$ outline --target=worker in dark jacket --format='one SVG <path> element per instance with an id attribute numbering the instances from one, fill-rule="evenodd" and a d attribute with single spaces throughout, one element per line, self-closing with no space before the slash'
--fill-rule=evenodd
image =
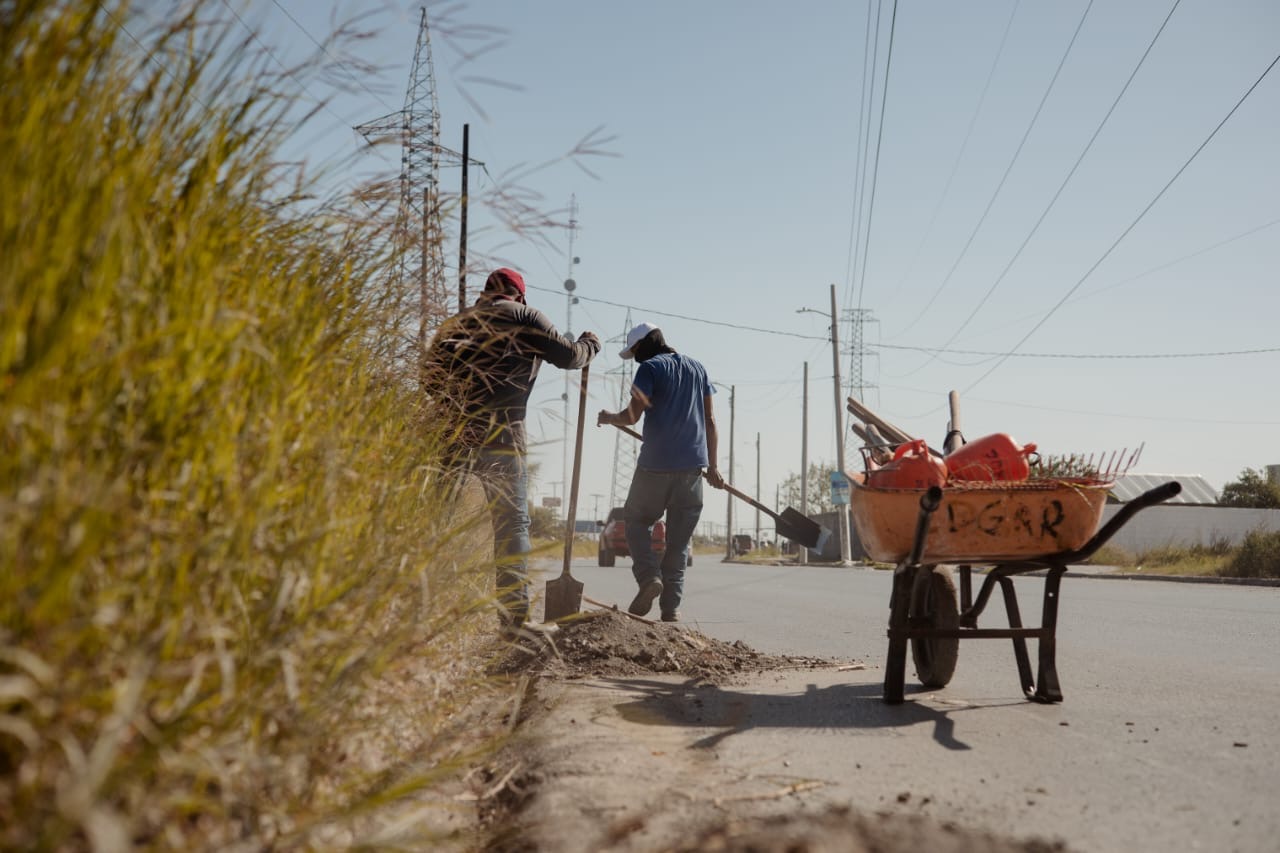
<path id="1" fill-rule="evenodd" d="M 703 507 L 702 478 L 718 489 L 725 485 L 717 467 L 718 438 L 712 403 L 713 388 L 702 363 L 669 347 L 659 327 L 642 322 L 630 331 L 621 357 L 638 361 L 628 406 L 619 412 L 600 411 L 596 423 L 629 426 L 643 418 L 643 442 L 624 508 L 626 540 L 631 553 L 638 592 L 628 609 L 631 614 L 645 616 L 658 599 L 662 621 L 677 622 L 689 546 Z M 666 549 L 660 561 L 650 546 L 653 524 L 666 513 Z"/>
<path id="2" fill-rule="evenodd" d="M 437 333 L 425 359 L 427 389 L 439 405 L 439 415 L 450 419 L 448 439 L 454 469 L 479 475 L 492 513 L 500 621 L 506 635 L 512 636 L 528 617 L 529 601 L 527 565 L 530 550 L 525 418 L 528 399 L 543 360 L 565 370 L 581 369 L 600 351 L 600 341 L 593 332 L 583 332 L 575 343 L 559 333 L 545 314 L 527 305 L 525 281 L 517 271 L 502 267 L 491 273 L 475 305 L 448 319 Z"/>

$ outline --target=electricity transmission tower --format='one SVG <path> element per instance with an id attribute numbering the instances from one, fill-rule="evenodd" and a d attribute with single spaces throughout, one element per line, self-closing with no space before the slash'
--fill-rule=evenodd
<path id="1" fill-rule="evenodd" d="M 866 327 L 871 324 L 880 322 L 873 315 L 871 309 L 856 308 L 843 310 L 844 319 L 850 326 L 849 344 L 845 351 L 850 357 L 846 393 L 865 403 L 867 391 L 877 388 L 875 384 L 867 381 L 864 369 L 864 363 L 868 357 L 878 357 L 878 353 L 873 351 L 869 352 L 866 345 Z M 847 431 L 843 439 L 846 443 L 850 440 L 851 432 Z"/>
<path id="2" fill-rule="evenodd" d="M 401 288 L 417 286 L 419 309 L 419 343 L 424 345 L 429 334 L 449 313 L 449 288 L 445 280 L 444 244 L 439 173 L 441 164 L 461 165 L 463 156 L 440 145 L 440 113 L 435 83 L 428 23 L 425 5 L 421 11 L 413 65 L 411 70 L 403 109 L 354 128 L 372 145 L 399 139 L 401 150 L 401 169 L 399 177 L 399 196 L 394 237 L 401 251 Z"/>
<path id="3" fill-rule="evenodd" d="M 614 460 L 613 466 L 609 508 L 621 506 L 626 497 L 635 468 L 638 452 L 638 441 L 616 429 Z M 606 375 L 620 377 L 621 381 L 620 409 L 629 404 L 633 373 L 633 360 L 625 359 L 619 368 L 608 371 Z M 630 309 L 626 315 L 624 329 L 620 337 L 610 339 L 608 343 L 624 342 L 633 324 Z"/>

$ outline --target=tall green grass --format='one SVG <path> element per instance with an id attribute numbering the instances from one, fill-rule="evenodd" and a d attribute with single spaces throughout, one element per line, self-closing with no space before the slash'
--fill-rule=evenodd
<path id="1" fill-rule="evenodd" d="M 436 484 L 437 439 L 411 379 L 392 366 L 411 362 L 413 311 L 394 286 L 399 262 L 382 218 L 306 200 L 310 189 L 277 163 L 294 104 L 274 92 L 263 66 L 195 12 L 159 32 L 134 32 L 122 10 L 87 0 L 0 3 L 0 549 L 0 845 L 8 849 L 306 847 L 347 821 L 445 772 L 457 749 L 443 736 L 457 697 L 436 683 L 402 745 L 416 760 L 395 773 L 350 753 L 369 736 L 371 702 L 389 702 L 378 686 L 411 662 L 428 681 L 451 669 L 480 618 L 493 580 L 461 542 L 469 528 L 444 510 Z"/>

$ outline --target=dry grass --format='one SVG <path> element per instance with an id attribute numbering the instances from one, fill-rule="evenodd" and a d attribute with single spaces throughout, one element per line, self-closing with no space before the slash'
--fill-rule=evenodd
<path id="1" fill-rule="evenodd" d="M 1092 564 L 1115 566 L 1122 573 L 1141 573 L 1186 576 L 1215 576 L 1224 574 L 1232 560 L 1235 550 L 1224 543 L 1217 543 L 1207 546 L 1170 546 L 1148 549 L 1134 554 L 1112 545 L 1103 546 L 1088 562 Z"/>
<path id="2" fill-rule="evenodd" d="M 8 849 L 305 847 L 358 840 L 349 828 L 454 774 L 469 757 L 451 735 L 460 708 L 486 688 L 466 660 L 485 615 L 492 575 L 473 539 L 488 521 L 477 506 L 458 516 L 440 498 L 432 423 L 398 364 L 411 363 L 412 318 L 395 285 L 399 262 L 383 218 L 307 198 L 308 188 L 278 166 L 276 152 L 292 113 L 263 64 L 228 41 L 228 32 L 187 18 L 135 42 L 119 30 L 120 13 L 70 1 L 3 4 L 0 52 L 0 392 L 0 845 Z"/>

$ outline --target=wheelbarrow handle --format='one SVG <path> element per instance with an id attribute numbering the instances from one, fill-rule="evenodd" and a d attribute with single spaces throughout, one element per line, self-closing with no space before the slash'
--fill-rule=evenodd
<path id="1" fill-rule="evenodd" d="M 1150 489 L 1122 506 L 1120 510 L 1083 546 L 1071 554 L 1061 555 L 1063 563 L 1081 562 L 1089 558 L 1138 512 L 1144 509 L 1161 503 L 1178 495 L 1183 490 L 1179 481 L 1171 481 Z"/>

